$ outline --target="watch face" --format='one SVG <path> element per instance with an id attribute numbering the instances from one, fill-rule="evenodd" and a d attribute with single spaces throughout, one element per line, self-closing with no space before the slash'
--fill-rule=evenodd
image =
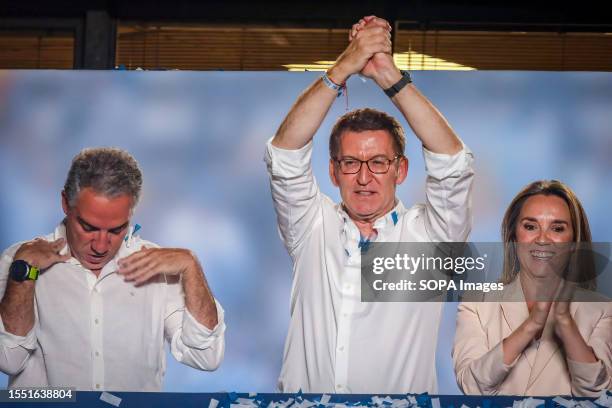
<path id="1" fill-rule="evenodd" d="M 11 264 L 9 272 L 12 279 L 20 282 L 26 280 L 28 275 L 29 269 L 29 264 L 22 260 L 16 260 Z"/>

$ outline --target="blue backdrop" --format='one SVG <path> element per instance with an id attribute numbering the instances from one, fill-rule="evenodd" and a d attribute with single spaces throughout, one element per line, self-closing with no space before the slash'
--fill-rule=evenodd
<path id="1" fill-rule="evenodd" d="M 60 192 L 72 157 L 83 147 L 106 145 L 126 148 L 139 160 L 144 172 L 144 194 L 133 220 L 142 225 L 141 235 L 164 246 L 186 246 L 198 253 L 214 293 L 226 309 L 227 335 L 226 357 L 219 371 L 207 374 L 179 365 L 169 356 L 164 390 L 169 391 L 275 391 L 289 316 L 290 260 L 278 237 L 263 156 L 265 141 L 272 136 L 299 93 L 317 77 L 317 73 L 40 71 L 0 71 L 0 247 L 5 248 L 14 242 L 50 232 L 61 219 Z M 498 241 L 500 220 L 509 201 L 520 188 L 537 178 L 557 178 L 571 185 L 585 205 L 596 241 L 612 241 L 612 224 L 609 215 L 612 145 L 612 73 L 482 72 L 414 72 L 416 86 L 435 103 L 476 156 L 473 241 Z M 458 394 L 450 359 L 456 304 L 447 304 L 438 345 L 439 393 Z M 339 196 L 327 176 L 327 138 L 334 120 L 347 109 L 344 97 L 336 102 L 315 139 L 314 170 L 323 191 L 337 200 Z M 418 141 L 408 129 L 409 177 L 397 192 L 407 206 L 423 200 L 424 178 L 423 162 Z M 349 108 L 374 107 L 401 116 L 384 94 L 371 82 L 356 77 L 349 80 Z"/>

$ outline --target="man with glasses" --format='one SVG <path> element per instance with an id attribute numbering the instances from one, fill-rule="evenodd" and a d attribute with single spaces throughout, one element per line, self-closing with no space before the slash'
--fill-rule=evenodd
<path id="1" fill-rule="evenodd" d="M 465 147 L 436 108 L 411 84 L 410 77 L 395 66 L 391 53 L 390 26 L 384 19 L 366 16 L 351 28 L 349 45 L 323 77 L 317 80 L 300 96 L 267 146 L 265 159 L 270 173 L 272 194 L 282 238 L 293 260 L 293 284 L 291 298 L 291 317 L 279 382 L 280 391 L 288 392 L 377 393 L 436 392 L 435 353 L 439 320 L 442 309 L 441 303 L 361 303 L 360 298 L 360 248 L 368 241 L 401 242 L 464 241 L 471 228 L 470 192 L 473 177 L 471 152 Z M 347 79 L 357 72 L 372 79 L 381 87 L 402 113 L 422 144 L 428 176 L 426 182 L 426 202 L 407 209 L 395 195 L 396 187 L 407 177 L 408 159 L 404 156 L 405 138 L 401 125 L 389 115 L 372 109 L 362 109 L 347 113 L 338 120 L 331 133 L 329 172 L 333 184 L 339 188 L 343 203 L 337 204 L 320 192 L 312 173 L 311 163 L 312 139 Z"/>

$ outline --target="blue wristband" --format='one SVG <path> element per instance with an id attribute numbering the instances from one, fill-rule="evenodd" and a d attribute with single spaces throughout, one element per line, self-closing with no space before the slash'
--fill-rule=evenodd
<path id="1" fill-rule="evenodd" d="M 326 72 L 322 77 L 322 80 L 325 85 L 329 88 L 337 92 L 339 98 L 339 96 L 341 96 L 344 91 L 345 87 L 345 85 L 338 85 L 331 80 L 328 76 Z"/>

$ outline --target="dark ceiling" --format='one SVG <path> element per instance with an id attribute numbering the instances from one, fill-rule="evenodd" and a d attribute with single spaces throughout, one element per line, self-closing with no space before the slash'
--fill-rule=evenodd
<path id="1" fill-rule="evenodd" d="M 106 11 L 111 18 L 146 21 L 172 21 L 222 23 L 251 23 L 283 25 L 300 25 L 308 27 L 346 27 L 363 15 L 374 14 L 392 20 L 405 20 L 416 22 L 421 28 L 458 28 L 474 26 L 479 28 L 492 26 L 498 29 L 529 29 L 531 25 L 549 26 L 551 31 L 579 30 L 598 31 L 610 31 L 612 24 L 612 15 L 604 3 L 587 2 L 533 1 L 496 2 L 456 0 L 414 1 L 395 1 L 387 0 L 354 2 L 350 1 L 296 1 L 270 2 L 237 0 L 231 1 L 190 1 L 184 0 L 150 1 L 137 0 L 125 1 L 77 1 L 5 0 L 0 3 L 0 16 L 6 18 L 78 18 L 92 10 Z"/>
<path id="2" fill-rule="evenodd" d="M 23 0 L 0 0 L 0 34 L 5 34 L 3 51 L 6 55 L 4 67 L 20 67 L 23 57 L 16 45 L 22 32 L 35 32 L 33 42 L 40 44 L 39 38 L 49 38 L 59 32 L 71 32 L 75 42 L 64 47 L 68 54 L 68 66 L 79 69 L 109 69 L 116 66 L 116 50 L 117 28 L 122 25 L 145 26 L 149 23 L 156 25 L 160 23 L 194 23 L 208 25 L 246 25 L 250 27 L 307 28 L 347 29 L 362 16 L 374 14 L 387 19 L 396 27 L 406 30 L 451 30 L 492 32 L 490 31 L 553 33 L 612 33 L 612 11 L 603 3 L 584 1 L 571 3 L 545 0 L 502 2 L 490 2 L 470 0 L 360 1 L 339 1 L 301 0 L 274 2 L 236 0 L 232 1 L 144 0 L 111 1 Z M 608 36 L 600 35 L 598 48 L 584 46 L 581 60 L 594 49 L 595 57 L 606 60 L 606 66 L 588 69 L 605 70 L 611 67 Z M 38 55 L 39 49 L 37 45 L 32 52 Z M 14 51 L 10 56 L 7 49 Z M 530 69 L 551 69 L 539 67 Z"/>

